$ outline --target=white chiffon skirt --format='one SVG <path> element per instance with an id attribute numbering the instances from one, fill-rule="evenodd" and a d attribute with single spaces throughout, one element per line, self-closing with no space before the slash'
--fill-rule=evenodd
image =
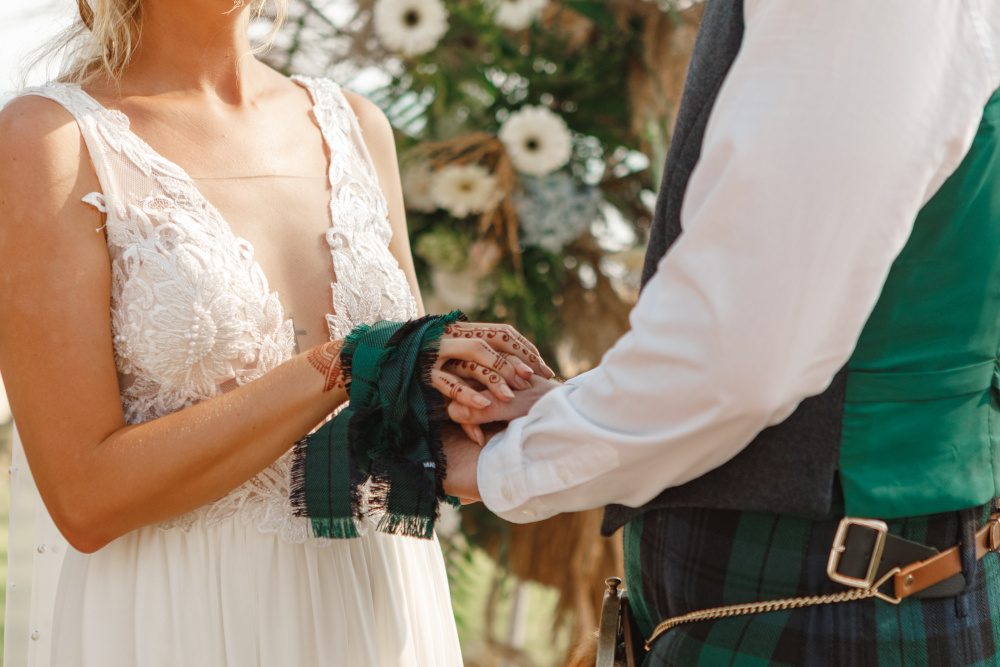
<path id="1" fill-rule="evenodd" d="M 90 556 L 70 550 L 64 561 L 56 600 L 52 650 L 54 667 L 343 667 L 450 667 L 462 664 L 442 556 L 438 541 L 391 536 L 371 530 L 358 539 L 333 541 L 325 546 L 314 542 L 291 544 L 234 519 L 210 526 L 196 524 L 188 533 L 150 526 L 130 533 Z"/>

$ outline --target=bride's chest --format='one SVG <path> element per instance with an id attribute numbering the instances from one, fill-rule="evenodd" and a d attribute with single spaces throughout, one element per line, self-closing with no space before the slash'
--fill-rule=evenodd
<path id="1" fill-rule="evenodd" d="M 197 402 L 254 379 L 291 357 L 296 349 L 295 330 L 305 331 L 304 350 L 314 342 L 345 335 L 356 325 L 384 319 L 406 319 L 415 315 L 408 285 L 388 247 L 390 230 L 381 193 L 358 175 L 342 178 L 334 188 L 303 188 L 297 205 L 296 186 L 247 189 L 242 195 L 260 206 L 257 223 L 239 227 L 246 235 L 239 235 L 191 184 L 180 183 L 170 196 L 153 193 L 118 203 L 108 229 L 113 262 L 112 325 L 119 371 L 138 392 L 153 391 L 164 400 L 163 410 Z M 319 200 L 323 200 L 326 215 L 315 215 Z"/>
<path id="2" fill-rule="evenodd" d="M 387 247 L 391 236 L 386 203 L 348 108 L 332 85 L 311 87 L 316 99 L 313 129 L 323 138 L 298 153 L 291 147 L 272 161 L 251 151 L 237 151 L 244 160 L 190 175 L 130 132 L 126 115 L 109 112 L 83 97 L 95 115 L 94 138 L 106 160 L 103 185 L 113 277 L 111 311 L 114 346 L 130 421 L 148 418 L 185 407 L 254 379 L 288 359 L 296 349 L 295 330 L 306 337 L 302 350 L 318 342 L 346 336 L 353 327 L 384 319 L 403 320 L 416 316 L 415 304 L 403 272 Z M 203 166 L 203 160 L 191 160 L 188 167 Z M 171 142 L 161 137 L 164 151 Z"/>

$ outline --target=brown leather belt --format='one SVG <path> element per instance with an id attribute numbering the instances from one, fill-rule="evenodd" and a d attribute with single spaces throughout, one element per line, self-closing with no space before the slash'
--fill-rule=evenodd
<path id="1" fill-rule="evenodd" d="M 827 574 L 834 581 L 854 589 L 831 594 L 747 603 L 696 611 L 662 621 L 646 641 L 647 650 L 659 636 L 680 624 L 733 616 L 876 598 L 895 604 L 910 596 L 922 598 L 953 597 L 962 593 L 966 585 L 961 559 L 962 544 L 942 551 L 889 534 L 885 521 L 845 517 L 839 524 L 829 556 Z M 1000 550 L 1000 510 L 990 516 L 985 526 L 975 533 L 976 560 L 980 560 L 987 554 Z M 892 582 L 893 594 L 881 591 Z"/>
<path id="2" fill-rule="evenodd" d="M 868 589 L 895 569 L 891 579 L 894 589 L 894 597 L 899 600 L 915 595 L 919 597 L 953 597 L 965 589 L 965 579 L 962 573 L 961 544 L 940 552 L 931 547 L 890 535 L 886 522 L 846 517 L 840 523 L 829 558 L 827 574 L 834 581 L 853 588 Z M 976 560 L 983 558 L 986 554 L 1000 549 L 1000 513 L 995 513 L 975 535 Z"/>

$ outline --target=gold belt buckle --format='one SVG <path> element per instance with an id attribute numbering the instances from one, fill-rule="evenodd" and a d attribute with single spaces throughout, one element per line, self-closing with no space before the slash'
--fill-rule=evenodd
<path id="1" fill-rule="evenodd" d="M 888 526 L 884 521 L 846 517 L 840 521 L 830 554 L 827 569 L 828 577 L 835 582 L 851 587 L 862 589 L 868 589 L 873 586 L 884 549 L 888 532 Z M 846 551 L 845 541 L 850 526 L 856 526 L 870 529 L 876 532 L 876 542 L 870 558 L 867 574 L 864 579 L 849 576 L 839 573 L 838 568 L 842 554 Z"/>

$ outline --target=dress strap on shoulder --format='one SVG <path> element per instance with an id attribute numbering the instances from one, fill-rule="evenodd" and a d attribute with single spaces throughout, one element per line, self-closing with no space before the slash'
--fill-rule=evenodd
<path id="1" fill-rule="evenodd" d="M 111 218 L 124 214 L 125 207 L 136 194 L 154 192 L 163 194 L 163 181 L 174 183 L 190 181 L 183 170 L 159 155 L 131 131 L 129 118 L 119 110 L 107 108 L 76 84 L 61 82 L 50 82 L 40 86 L 24 89 L 18 96 L 35 95 L 48 98 L 63 106 L 75 119 L 80 129 L 102 188 L 104 207 Z M 94 201 L 87 202 L 96 205 Z"/>
<path id="2" fill-rule="evenodd" d="M 108 172 L 103 147 L 108 141 L 107 135 L 100 132 L 101 118 L 108 113 L 100 104 L 85 92 L 77 84 L 52 81 L 39 86 L 29 87 L 19 91 L 16 97 L 33 95 L 47 98 L 64 107 L 74 118 L 81 132 L 102 189 L 106 192 L 108 187 Z M 95 206 L 102 212 L 106 212 L 104 193 L 96 192 L 87 195 L 82 201 Z"/>
<path id="3" fill-rule="evenodd" d="M 61 82 L 49 82 L 42 85 L 23 89 L 18 93 L 17 97 L 33 95 L 47 98 L 63 106 L 76 120 L 92 153 L 94 148 L 92 141 L 99 141 L 98 128 L 107 112 L 96 100 L 89 95 L 77 84 Z"/>
<path id="4" fill-rule="evenodd" d="M 291 77 L 309 90 L 314 102 L 314 113 L 329 146 L 339 146 L 355 154 L 367 170 L 367 177 L 377 183 L 376 173 L 373 161 L 367 148 L 356 112 L 346 97 L 340 85 L 331 79 L 300 76 Z"/>
<path id="5" fill-rule="evenodd" d="M 18 92 L 16 97 L 34 95 L 49 98 L 63 106 L 75 117 L 79 117 L 94 111 L 93 99 L 88 95 L 76 84 L 64 82 L 51 81 L 42 85 L 25 88 Z"/>
<path id="6" fill-rule="evenodd" d="M 329 78 L 305 76 L 303 75 L 293 75 L 291 79 L 308 90 L 312 97 L 315 105 L 325 108 L 330 108 L 339 106 L 339 100 L 342 96 L 340 86 L 333 80 Z"/>
<path id="7" fill-rule="evenodd" d="M 339 85 L 331 79 L 300 76 L 296 75 L 291 78 L 308 90 L 313 100 L 313 110 L 319 124 L 324 133 L 334 130 L 345 132 L 349 130 L 349 118 L 345 112 L 351 112 L 351 107 L 347 102 Z"/>

